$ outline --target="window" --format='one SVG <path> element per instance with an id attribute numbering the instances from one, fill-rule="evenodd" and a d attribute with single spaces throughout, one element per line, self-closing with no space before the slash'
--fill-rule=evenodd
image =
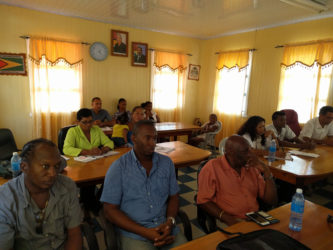
<path id="1" fill-rule="evenodd" d="M 186 56 L 182 54 L 154 51 L 152 53 L 152 61 L 151 88 L 151 98 L 155 109 L 162 121 L 168 121 L 173 122 L 182 120 L 182 115 L 185 99 L 184 91 L 186 79 L 186 68 L 183 66 L 187 64 Z"/>
<path id="2" fill-rule="evenodd" d="M 281 68 L 280 88 L 278 109 L 293 109 L 298 113 L 299 123 L 305 123 L 310 119 L 317 116 L 321 107 L 330 103 L 330 98 L 332 98 L 332 81 L 333 63 L 327 55 L 329 50 L 327 49 L 329 44 L 325 44 L 325 47 L 320 44 L 314 44 L 299 46 L 293 46 L 285 48 L 283 61 Z M 331 49 L 333 49 L 333 43 L 331 43 Z"/>
<path id="3" fill-rule="evenodd" d="M 217 71 L 217 78 L 215 88 L 215 110 L 219 113 L 229 115 L 238 115 L 243 117 L 247 115 L 248 91 L 252 60 L 252 51 L 248 51 L 248 63 L 246 67 L 241 68 L 237 65 L 230 68 L 224 67 Z"/>

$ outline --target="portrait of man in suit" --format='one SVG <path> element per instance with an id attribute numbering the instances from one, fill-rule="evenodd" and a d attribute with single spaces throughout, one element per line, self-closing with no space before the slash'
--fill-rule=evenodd
<path id="1" fill-rule="evenodd" d="M 132 65 L 135 66 L 147 66 L 147 51 L 148 47 L 147 44 L 137 43 L 132 43 Z"/>

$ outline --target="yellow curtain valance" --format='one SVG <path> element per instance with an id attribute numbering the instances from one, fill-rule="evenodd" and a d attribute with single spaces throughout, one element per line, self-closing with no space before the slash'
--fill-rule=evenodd
<path id="1" fill-rule="evenodd" d="M 37 39 L 31 38 L 29 44 L 29 55 L 31 59 L 38 63 L 39 63 L 44 55 L 48 61 L 54 64 L 61 59 L 65 60 L 68 64 L 73 65 L 78 63 L 82 61 L 82 44 L 78 43 L 74 43 L 59 41 L 44 39 Z"/>
<path id="2" fill-rule="evenodd" d="M 186 60 L 186 55 L 182 54 L 172 53 L 169 52 L 155 51 L 154 56 L 154 66 L 160 68 L 167 66 L 173 70 L 174 70 L 178 69 L 182 71 L 182 70 L 186 69 L 187 59 Z"/>
<path id="3" fill-rule="evenodd" d="M 223 52 L 219 54 L 218 61 L 216 67 L 219 71 L 220 70 L 225 67 L 229 69 L 234 67 L 237 66 L 241 69 L 247 66 L 248 66 L 249 54 L 249 50 L 240 50 L 242 51 L 237 51 Z"/>
<path id="4" fill-rule="evenodd" d="M 310 67 L 316 62 L 322 66 L 333 62 L 333 42 L 321 42 L 312 44 L 304 45 L 286 45 L 284 49 L 283 59 L 281 64 L 288 67 L 298 62 Z"/>

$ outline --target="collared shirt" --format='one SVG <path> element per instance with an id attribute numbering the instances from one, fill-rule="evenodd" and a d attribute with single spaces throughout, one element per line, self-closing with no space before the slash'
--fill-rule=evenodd
<path id="1" fill-rule="evenodd" d="M 265 150 L 268 148 L 271 143 L 271 136 L 268 136 L 266 139 L 265 145 L 262 145 L 261 142 L 262 138 L 259 136 L 258 136 L 252 141 L 250 134 L 246 133 L 243 135 L 242 135 L 249 143 L 251 147 L 251 148 Z"/>
<path id="2" fill-rule="evenodd" d="M 304 126 L 301 132 L 300 133 L 300 139 L 303 139 L 303 137 L 308 137 L 314 139 L 321 140 L 325 138 L 327 136 L 333 136 L 333 122 L 332 122 L 329 124 L 322 127 L 319 121 L 319 116 L 308 121 Z"/>
<path id="3" fill-rule="evenodd" d="M 62 175 L 58 175 L 54 184 L 50 190 L 50 197 L 45 212 L 45 216 L 43 226 L 43 234 L 36 234 L 36 227 L 37 225 L 35 217 L 40 211 L 24 184 L 24 173 L 0 187 L 0 250 L 14 249 L 35 250 L 63 249 L 67 238 L 67 229 L 73 228 L 79 226 L 82 219 L 81 210 L 78 199 L 77 187 L 73 181 L 67 177 Z"/>
<path id="4" fill-rule="evenodd" d="M 263 198 L 265 190 L 265 182 L 259 170 L 253 167 L 242 167 L 240 176 L 236 170 L 231 167 L 224 156 L 209 161 L 200 172 L 198 180 L 198 186 L 197 203 L 202 204 L 211 201 L 224 211 L 239 218 L 246 218 L 245 213 L 253 211 L 257 211 L 259 207 L 257 200 L 257 197 Z"/>
<path id="5" fill-rule="evenodd" d="M 113 143 L 104 133 L 98 126 L 95 125 L 91 127 L 90 132 L 90 142 L 84 134 L 80 126 L 73 127 L 69 129 L 65 139 L 64 144 L 63 150 L 64 154 L 71 156 L 78 156 L 82 150 L 89 150 L 96 147 L 102 146 L 106 146 L 111 149 L 115 148 Z"/>
<path id="6" fill-rule="evenodd" d="M 132 150 L 121 157 L 111 165 L 105 177 L 103 193 L 102 192 L 101 201 L 115 205 L 119 205 L 120 209 L 131 219 L 142 226 L 149 228 L 153 228 L 165 222 L 167 209 L 168 197 L 177 194 L 179 190 L 175 174 L 175 168 L 173 163 L 169 157 L 154 152 L 152 160 L 153 165 L 148 177 L 146 171 L 137 158 L 133 150 Z M 147 240 L 139 235 L 120 229 L 121 234 L 128 237 L 140 240 Z M 175 228 L 172 233 L 177 233 L 179 229 Z"/>
<path id="7" fill-rule="evenodd" d="M 92 117 L 95 122 L 95 120 L 99 120 L 103 122 L 106 120 L 111 122 L 112 118 L 108 112 L 106 110 L 102 109 L 96 114 L 94 110 L 95 109 L 91 109 L 92 113 Z"/>
<path id="8" fill-rule="evenodd" d="M 283 141 L 285 139 L 292 139 L 296 137 L 295 133 L 292 131 L 288 125 L 284 125 L 286 126 L 282 128 L 280 133 L 279 134 L 276 128 L 275 128 L 274 124 L 269 124 L 271 125 L 266 126 L 266 130 L 268 130 L 273 131 L 275 136 L 281 141 Z"/>

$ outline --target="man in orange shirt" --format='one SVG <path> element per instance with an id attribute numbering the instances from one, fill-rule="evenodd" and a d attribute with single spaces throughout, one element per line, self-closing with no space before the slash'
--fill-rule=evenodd
<path id="1" fill-rule="evenodd" d="M 197 202 L 200 207 L 207 212 L 221 221 L 229 225 L 235 224 L 242 219 L 246 218 L 245 214 L 252 211 L 256 211 L 260 208 L 257 199 L 258 197 L 268 204 L 273 205 L 277 204 L 277 194 L 275 184 L 271 173 L 268 166 L 259 160 L 251 151 L 249 143 L 243 137 L 234 135 L 227 140 L 225 147 L 225 155 L 210 161 L 204 166 L 199 175 L 198 184 L 198 189 Z"/>

